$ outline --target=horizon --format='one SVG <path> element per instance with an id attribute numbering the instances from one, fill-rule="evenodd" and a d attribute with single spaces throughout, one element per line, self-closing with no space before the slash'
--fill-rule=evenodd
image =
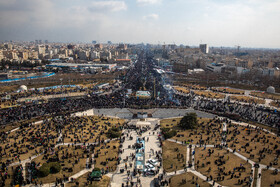
<path id="1" fill-rule="evenodd" d="M 164 43 L 169 44 L 196 46 L 202 43 L 206 43 L 211 47 L 233 47 L 238 45 L 242 48 L 267 49 L 280 49 L 280 25 L 276 24 L 280 15 L 280 0 L 272 0 L 268 1 L 256 0 L 250 0 L 245 2 L 240 0 L 223 2 L 219 0 L 176 0 L 172 1 L 164 0 L 85 0 L 78 1 L 72 0 L 12 0 L 10 1 L 0 0 L 0 13 L 1 17 L 0 40 L 27 41 L 33 41 L 37 39 L 42 39 L 52 41 L 60 41 L 63 43 L 87 43 L 93 40 L 102 41 L 111 41 L 114 43 L 124 43 L 137 44 L 141 43 L 160 44 Z"/>
<path id="2" fill-rule="evenodd" d="M 112 45 L 126 44 L 131 45 L 141 45 L 139 44 L 148 45 L 158 46 L 169 45 L 173 45 L 174 43 L 167 43 L 163 44 L 149 43 L 140 42 L 138 43 L 120 42 L 113 42 L 109 40 L 109 41 L 113 43 L 109 44 L 108 41 L 104 41 L 98 42 L 95 44 Z M 48 39 L 48 43 L 44 43 L 45 40 L 42 40 L 42 43 L 37 45 L 59 44 L 83 44 L 90 45 L 88 44 L 95 45 L 91 41 L 87 41 L 83 42 L 80 41 L 76 42 L 67 42 L 53 41 L 49 41 Z M 240 50 L 280 50 L 280 46 L 279 48 L 273 48 L 259 47 L 241 46 L 240 45 Z M 35 42 L 35 40 L 31 41 L 9 40 L 11 41 L 5 40 L 6 41 L 2 41 L 0 39 L 0 43 L 30 43 Z M 236 46 L 211 46 L 208 44 L 207 44 L 209 48 L 218 48 L 231 49 L 235 49 L 237 48 L 237 44 Z M 197 45 L 179 44 L 175 43 L 175 44 L 178 48 L 179 47 L 182 45 L 185 47 L 195 48 L 199 48 L 199 46 L 200 44 Z M 206 43 L 201 43 L 201 44 L 205 44 Z"/>

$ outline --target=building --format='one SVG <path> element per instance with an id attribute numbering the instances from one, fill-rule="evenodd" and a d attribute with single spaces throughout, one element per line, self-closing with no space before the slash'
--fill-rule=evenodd
<path id="1" fill-rule="evenodd" d="M 0 51 L 0 62 L 3 58 L 4 59 L 3 51 L 1 49 Z"/>
<path id="2" fill-rule="evenodd" d="M 91 51 L 90 54 L 90 60 L 99 59 L 100 59 L 100 53 L 96 51 Z"/>
<path id="3" fill-rule="evenodd" d="M 200 47 L 201 52 L 205 53 L 203 54 L 208 54 L 209 53 L 209 49 L 208 44 L 200 44 L 199 49 Z"/>
<path id="4" fill-rule="evenodd" d="M 80 60 L 88 60 L 89 54 L 89 52 L 87 51 L 79 51 L 78 56 Z"/>
<path id="5" fill-rule="evenodd" d="M 46 67 L 50 69 L 61 68 L 67 68 L 75 70 L 79 69 L 94 68 L 102 68 L 104 70 L 110 70 L 116 67 L 118 65 L 116 64 L 93 64 L 95 63 L 90 64 L 86 64 L 70 63 L 62 63 L 58 62 L 60 63 L 54 62 L 56 63 L 51 63 L 46 65 Z"/>
<path id="6" fill-rule="evenodd" d="M 112 58 L 111 52 L 109 51 L 104 51 L 100 54 L 100 58 L 106 59 L 109 60 Z"/>
<path id="7" fill-rule="evenodd" d="M 116 56 L 118 56 L 118 59 L 128 59 L 128 53 L 120 53 Z"/>
<path id="8" fill-rule="evenodd" d="M 5 73 L 0 73 L 0 80 L 10 79 L 9 78 L 9 74 Z"/>
<path id="9" fill-rule="evenodd" d="M 118 66 L 130 66 L 131 64 L 131 60 L 129 59 L 116 59 L 116 62 Z"/>
<path id="10" fill-rule="evenodd" d="M 276 67 L 277 68 L 266 68 L 262 69 L 262 75 L 267 76 L 271 76 L 280 77 L 280 69 Z"/>
<path id="11" fill-rule="evenodd" d="M 13 45 L 11 44 L 6 44 L 4 45 L 7 50 L 12 50 L 13 49 Z"/>
<path id="12" fill-rule="evenodd" d="M 265 76 L 274 76 L 274 69 L 272 68 L 265 68 L 264 70 L 263 68 L 262 74 Z"/>
<path id="13" fill-rule="evenodd" d="M 207 64 L 206 69 L 208 71 L 219 73 L 221 73 L 223 68 L 225 68 L 225 65 L 222 63 L 209 63 L 211 64 Z"/>
<path id="14" fill-rule="evenodd" d="M 30 55 L 29 56 L 33 59 L 38 59 L 38 51 L 32 51 Z"/>
<path id="15" fill-rule="evenodd" d="M 24 51 L 23 51 L 19 53 L 19 55 L 22 59 L 23 60 L 28 60 L 29 54 L 28 56 L 28 52 Z"/>
<path id="16" fill-rule="evenodd" d="M 125 50 L 127 49 L 127 44 L 119 44 L 118 49 Z"/>
<path id="17" fill-rule="evenodd" d="M 14 60 L 18 60 L 18 56 L 16 52 L 14 51 L 10 51 L 8 54 L 8 58 Z"/>
<path id="18" fill-rule="evenodd" d="M 41 45 L 38 45 L 37 50 L 40 56 L 40 54 L 45 54 L 45 46 Z"/>
<path id="19" fill-rule="evenodd" d="M 244 74 L 250 72 L 250 69 L 249 69 L 242 67 L 236 67 L 237 74 Z"/>
<path id="20" fill-rule="evenodd" d="M 103 50 L 101 49 L 103 49 L 103 45 L 101 44 L 95 44 L 94 48 L 95 47 L 97 49 Z"/>

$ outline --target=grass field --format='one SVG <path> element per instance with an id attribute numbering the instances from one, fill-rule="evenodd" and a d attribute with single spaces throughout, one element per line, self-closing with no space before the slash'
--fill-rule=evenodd
<path id="1" fill-rule="evenodd" d="M 254 98 L 247 96 L 230 96 L 230 97 L 231 100 L 235 100 L 241 102 L 250 103 L 265 104 L 265 100 L 264 99 L 260 99 Z"/>
<path id="2" fill-rule="evenodd" d="M 201 140 L 205 143 L 214 145 L 215 144 L 219 144 L 221 141 L 221 130 L 222 132 L 221 123 L 213 119 L 203 118 L 198 118 L 198 125 L 197 129 L 183 130 L 182 130 L 176 126 L 180 122 L 181 118 L 175 118 L 173 119 L 165 119 L 161 120 L 161 128 L 171 128 L 177 131 L 177 136 L 172 137 L 172 139 L 179 141 L 183 141 L 187 143 L 195 144 L 199 144 L 200 139 Z"/>
<path id="3" fill-rule="evenodd" d="M 189 89 L 184 87 L 175 86 L 174 89 L 178 91 L 179 92 L 185 93 L 186 94 L 190 93 Z"/>
<path id="4" fill-rule="evenodd" d="M 15 165 L 13 168 L 13 169 L 12 171 L 12 167 L 8 167 L 4 169 L 2 169 L 4 168 L 0 169 L 1 174 L 0 175 L 0 181 L 2 184 L 2 179 L 3 180 L 1 176 L 3 176 L 3 179 L 5 175 L 4 175 L 6 171 L 8 175 L 8 176 L 6 180 L 4 181 L 3 182 L 4 186 L 14 186 L 10 184 L 13 182 L 14 171 L 16 167 Z"/>
<path id="5" fill-rule="evenodd" d="M 225 150 L 221 149 L 207 148 L 206 149 L 202 148 L 196 148 L 195 155 L 195 162 L 196 170 L 209 177 L 212 176 L 214 180 L 218 182 L 220 184 L 226 186 L 239 186 L 238 183 L 238 179 L 242 179 L 247 178 L 247 182 L 249 178 L 251 170 L 251 165 L 245 161 L 231 153 L 229 153 Z M 239 171 L 235 168 L 242 166 L 241 165 L 245 167 L 245 171 Z M 230 171 L 232 172 L 235 171 L 235 175 L 239 177 L 233 177 L 232 179 L 230 174 L 227 173 Z M 219 172 L 223 177 L 224 175 L 224 180 L 218 180 Z M 209 151 L 211 151 L 211 155 L 210 156 Z M 224 162 L 224 164 L 219 165 L 221 164 L 220 163 Z"/>
<path id="6" fill-rule="evenodd" d="M 110 178 L 107 176 L 102 176 L 102 179 L 99 181 L 92 181 L 92 183 L 87 183 L 87 178 L 89 174 L 89 172 L 76 179 L 75 182 L 71 183 L 71 182 L 66 184 L 65 186 L 68 187 L 108 187 L 110 183 Z M 78 185 L 76 185 L 76 182 L 78 182 Z"/>
<path id="7" fill-rule="evenodd" d="M 24 160 L 34 155 L 36 155 L 36 150 L 38 154 L 39 153 L 40 153 L 44 150 L 44 146 L 51 146 L 51 144 L 55 145 L 56 141 L 56 136 L 57 138 L 58 134 L 56 131 L 55 126 L 51 125 L 46 125 L 44 126 L 40 124 L 33 124 L 33 125 L 18 130 L 8 134 L 8 136 L 2 138 L 0 141 L 2 144 L 6 149 L 6 154 L 2 155 L 1 161 L 11 160 L 12 162 L 17 161 L 18 161 L 18 159 Z M 3 149 L 2 152 L 4 151 Z"/>
<path id="8" fill-rule="evenodd" d="M 65 127 L 63 131 L 64 137 L 64 142 L 67 143 L 75 143 L 73 142 L 81 143 L 96 142 L 100 140 L 104 140 L 108 139 L 108 138 L 106 134 L 111 127 L 118 127 L 122 125 L 123 125 L 124 121 L 123 119 L 111 118 L 104 118 L 106 117 L 101 118 L 97 116 L 88 116 L 86 117 L 75 117 L 75 122 L 67 124 Z"/>
<path id="9" fill-rule="evenodd" d="M 276 100 L 280 100 L 280 94 L 274 94 L 263 92 L 251 92 L 250 95 L 257 97 L 268 99 Z"/>
<path id="10" fill-rule="evenodd" d="M 164 119 L 160 121 L 161 128 L 171 128 L 177 126 L 178 123 L 180 122 L 181 118 L 173 118 L 171 119 Z"/>
<path id="11" fill-rule="evenodd" d="M 56 178 L 63 178 L 63 176 L 69 177 L 77 173 L 81 170 L 85 169 L 86 165 L 87 154 L 84 154 L 85 149 L 84 149 L 80 146 L 69 146 L 71 147 L 65 146 L 61 146 L 59 147 L 54 149 L 54 152 L 50 151 L 46 154 L 40 156 L 34 159 L 35 163 L 40 163 L 41 165 L 48 162 L 48 158 L 52 158 L 56 155 L 58 155 L 60 166 L 61 164 L 61 171 L 55 174 L 50 174 L 47 176 L 42 178 L 38 178 L 38 181 L 42 181 L 44 183 L 52 183 L 56 181 Z M 72 171 L 70 172 L 66 169 L 64 172 L 63 168 L 68 168 L 72 168 Z"/>
<path id="12" fill-rule="evenodd" d="M 186 146 L 185 146 L 172 142 L 166 140 L 166 141 L 163 142 L 163 148 L 162 146 L 163 154 L 163 168 L 166 172 L 170 172 L 178 170 L 183 169 L 185 164 L 186 164 L 186 150 L 187 150 Z"/>
<path id="13" fill-rule="evenodd" d="M 189 173 L 186 173 L 174 176 L 171 179 L 170 187 L 194 187 L 198 186 L 195 184 L 199 184 L 200 187 L 210 187 L 211 185 L 205 181 L 201 179 L 195 175 L 191 173 L 187 172 Z M 185 184 L 183 180 L 186 180 L 186 182 Z"/>
<path id="14" fill-rule="evenodd" d="M 274 187 L 279 187 L 280 185 L 280 172 L 277 173 L 279 174 L 274 174 L 272 170 L 268 170 L 264 169 L 265 170 L 262 170 L 261 182 L 261 186 L 264 187 L 270 187 L 274 185 L 276 186 Z M 277 183 L 279 184 L 275 184 L 275 181 L 279 182 Z"/>
<path id="15" fill-rule="evenodd" d="M 119 144 L 120 146 L 119 141 L 112 141 L 110 142 L 105 144 L 107 145 L 101 145 L 95 148 L 95 149 L 98 154 L 98 158 L 95 158 L 96 163 L 95 166 L 96 168 L 105 169 L 103 170 L 109 169 L 110 172 L 116 171 L 117 165 L 118 154 Z"/>
<path id="16" fill-rule="evenodd" d="M 217 93 L 210 91 L 194 91 L 195 94 L 200 96 L 208 98 L 221 99 L 225 98 L 225 94 Z"/>
<path id="17" fill-rule="evenodd" d="M 213 91 L 225 93 L 232 94 L 240 94 L 241 95 L 245 94 L 245 91 L 240 90 L 231 88 L 225 88 L 227 87 L 223 88 L 212 88 L 211 90 Z"/>
<path id="18" fill-rule="evenodd" d="M 277 156 L 276 151 L 275 146 L 279 146 L 280 138 L 273 135 L 267 133 L 261 130 L 250 129 L 242 126 L 237 126 L 233 125 L 235 126 L 228 126 L 228 130 L 229 132 L 227 135 L 227 141 L 231 149 L 236 149 L 239 153 L 252 160 L 258 163 L 260 163 L 266 165 L 270 165 L 271 162 L 275 168 L 280 166 L 280 161 L 274 161 Z M 265 154 L 265 158 L 261 158 L 261 156 L 260 152 L 265 148 L 268 150 L 263 153 Z M 250 158 L 250 155 L 254 155 L 255 156 Z M 261 159 L 259 160 L 260 157 Z"/>

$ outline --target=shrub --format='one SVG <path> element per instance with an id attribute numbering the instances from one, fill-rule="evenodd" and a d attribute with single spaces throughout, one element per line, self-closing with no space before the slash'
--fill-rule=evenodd
<path id="1" fill-rule="evenodd" d="M 172 137 L 177 135 L 177 131 L 176 130 L 172 130 L 168 132 L 167 132 L 164 137 L 166 138 L 164 139 L 168 139 Z"/>
<path id="2" fill-rule="evenodd" d="M 93 171 L 101 171 L 101 169 L 99 168 L 94 168 Z"/>
<path id="3" fill-rule="evenodd" d="M 41 177 L 45 177 L 49 175 L 49 168 L 45 167 L 43 163 L 43 167 L 42 165 L 39 169 L 38 176 Z"/>
<path id="4" fill-rule="evenodd" d="M 172 130 L 169 128 L 162 128 L 161 131 L 162 129 L 162 133 L 165 139 L 168 139 L 172 137 L 177 135 L 177 131 L 176 130 Z"/>
<path id="5" fill-rule="evenodd" d="M 39 174 L 38 172 L 39 177 L 45 177 L 49 175 L 50 173 L 53 174 L 58 173 L 61 169 L 61 165 L 57 162 L 51 162 L 47 163 L 44 163 L 39 169 Z"/>
<path id="6" fill-rule="evenodd" d="M 187 115 L 183 117 L 178 125 L 180 127 L 183 129 L 193 129 L 197 127 L 198 123 L 197 117 L 196 113 L 188 113 Z"/>
<path id="7" fill-rule="evenodd" d="M 112 128 L 108 130 L 107 136 L 110 138 L 119 138 L 121 136 L 121 132 L 119 128 L 113 127 Z"/>

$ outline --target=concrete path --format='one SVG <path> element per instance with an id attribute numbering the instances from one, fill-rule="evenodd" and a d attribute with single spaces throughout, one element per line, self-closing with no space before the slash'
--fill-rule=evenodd
<path id="1" fill-rule="evenodd" d="M 134 140 L 129 140 L 127 137 L 123 145 L 124 149 L 124 153 L 122 154 L 121 155 L 122 160 L 117 169 L 115 174 L 108 174 L 108 176 L 112 176 L 112 178 L 111 187 L 120 187 L 122 183 L 127 183 L 128 179 L 126 172 L 122 173 L 120 173 L 120 169 L 125 169 L 125 163 L 132 163 L 132 168 L 128 167 L 128 170 L 133 171 L 133 169 L 135 165 L 135 159 L 133 162 L 130 157 L 131 152 L 135 154 L 135 149 L 129 148 L 128 149 L 128 145 L 133 145 L 136 141 L 137 136 L 136 132 L 133 131 L 128 134 L 132 135 L 133 139 Z M 145 163 L 146 163 L 148 159 L 155 159 L 156 155 L 155 153 L 160 151 L 161 153 L 161 149 L 159 146 L 160 143 L 158 139 L 159 128 L 155 131 L 153 130 L 156 124 L 160 124 L 158 119 L 155 119 L 149 118 L 145 120 L 145 124 L 150 124 L 148 125 L 152 128 L 151 129 L 144 133 L 143 133 L 141 137 L 145 137 Z M 144 187 L 149 186 L 153 186 L 153 179 L 157 177 L 159 175 L 153 176 L 146 176 L 146 177 L 138 175 L 136 177 L 132 177 L 129 181 L 137 182 L 137 178 L 138 176 L 141 181 L 141 185 Z M 123 159 L 127 159 L 125 158 L 128 157 L 128 162 L 123 162 Z M 162 166 L 159 171 L 159 173 L 163 173 Z M 131 124 L 137 123 L 137 121 L 133 120 Z M 127 133 L 127 130 L 124 132 Z"/>
<path id="2" fill-rule="evenodd" d="M 146 132 L 142 135 L 143 138 L 144 136 L 146 140 L 145 149 L 145 162 L 146 164 L 149 159 L 153 159 L 157 160 L 156 157 L 156 152 L 162 152 L 162 150 L 160 146 L 160 142 L 158 139 L 158 135 L 160 131 L 159 127 L 156 131 L 153 130 L 156 124 L 160 124 L 160 121 L 157 119 L 146 119 L 148 120 L 146 121 L 151 123 L 150 127 L 152 128 Z M 155 175 L 157 176 L 147 177 L 141 176 L 140 178 L 142 186 L 153 186 L 153 179 L 157 177 L 159 175 Z M 162 167 L 160 167 L 159 172 L 159 174 L 163 173 L 163 171 Z M 147 139 L 147 138 L 149 138 L 148 142 Z"/>
<path id="3" fill-rule="evenodd" d="M 94 114 L 94 109 L 91 109 L 86 111 L 80 112 L 78 112 L 71 115 L 72 116 L 79 116 L 77 117 L 86 116 L 93 116 Z"/>
<path id="4" fill-rule="evenodd" d="M 121 186 L 122 183 L 126 183 L 128 180 L 126 171 L 123 173 L 120 172 L 121 168 L 125 170 L 125 164 L 127 164 L 129 170 L 132 172 L 134 168 L 135 163 L 135 159 L 133 162 L 131 155 L 131 154 L 135 154 L 135 149 L 131 148 L 127 148 L 137 142 L 136 141 L 137 135 L 135 131 L 128 132 L 128 130 L 126 130 L 122 133 L 127 134 L 133 138 L 131 141 L 126 135 L 126 138 L 124 142 L 123 143 L 123 148 L 121 148 L 125 151 L 119 156 L 121 157 L 121 161 L 117 168 L 115 173 L 113 175 L 112 173 L 111 184 L 112 187 L 117 186 Z M 127 162 L 123 161 L 127 158 L 128 158 L 128 160 Z M 132 166 L 132 167 L 129 166 L 131 162 Z M 137 179 L 133 178 L 133 182 L 134 181 Z"/>

